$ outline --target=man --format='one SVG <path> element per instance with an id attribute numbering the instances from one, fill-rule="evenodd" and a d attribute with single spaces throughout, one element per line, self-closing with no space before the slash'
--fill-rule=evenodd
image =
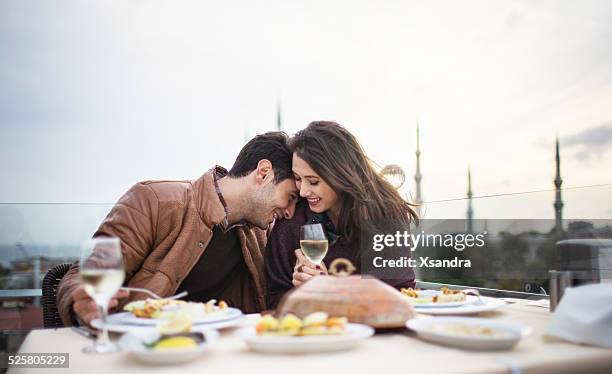
<path id="1" fill-rule="evenodd" d="M 263 254 L 267 239 L 267 230 L 276 219 L 292 218 L 298 194 L 291 169 L 292 155 L 287 145 L 287 136 L 279 131 L 256 136 L 244 146 L 230 171 L 216 166 L 195 181 L 147 181 L 136 184 L 116 203 L 93 237 L 112 236 L 121 239 L 127 286 L 145 288 L 165 297 L 184 291 L 189 291 L 188 300 L 206 301 L 212 298 L 224 300 L 248 313 L 262 310 L 266 308 Z M 79 278 L 79 265 L 75 263 L 61 281 L 57 291 L 58 309 L 64 324 L 89 323 L 98 316 L 94 302 L 84 291 Z M 118 292 L 110 303 L 111 308 L 119 307 L 132 300 L 146 298 L 143 293 L 133 293 Z"/>

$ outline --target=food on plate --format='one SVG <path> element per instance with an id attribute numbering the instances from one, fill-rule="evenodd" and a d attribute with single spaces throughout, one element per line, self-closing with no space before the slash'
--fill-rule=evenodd
<path id="1" fill-rule="evenodd" d="M 513 335 L 508 332 L 495 329 L 490 327 L 472 324 L 454 323 L 434 323 L 427 328 L 432 331 L 449 334 L 470 336 L 479 337 L 489 337 L 493 338 L 512 337 Z"/>
<path id="2" fill-rule="evenodd" d="M 130 336 L 131 340 L 128 344 L 133 348 L 140 349 L 136 347 L 142 347 L 148 350 L 156 351 L 169 350 L 189 349 L 197 347 L 206 341 L 205 335 L 201 332 L 186 332 L 188 333 L 172 334 L 158 334 L 150 339 L 148 338 L 144 339 L 140 339 L 133 340 L 134 336 Z"/>
<path id="3" fill-rule="evenodd" d="M 261 318 L 256 327 L 257 331 L 257 332 L 270 331 L 277 330 L 279 326 L 279 321 L 271 315 L 266 315 Z"/>
<path id="4" fill-rule="evenodd" d="M 453 290 L 443 286 L 439 291 L 423 291 L 419 289 L 405 288 L 400 289 L 402 294 L 409 297 L 411 302 L 415 304 L 424 303 L 439 303 L 462 302 L 467 300 L 466 295 L 462 290 Z"/>
<path id="5" fill-rule="evenodd" d="M 135 317 L 153 319 L 161 318 L 166 319 L 172 318 L 174 315 L 179 314 L 189 315 L 193 319 L 205 317 L 207 315 L 225 312 L 229 309 L 226 302 L 222 300 L 217 302 L 214 298 L 206 303 L 194 302 L 189 302 L 181 300 L 149 299 L 129 302 L 123 309 L 132 313 Z"/>
<path id="6" fill-rule="evenodd" d="M 182 349 L 185 348 L 191 348 L 196 347 L 198 343 L 192 337 L 186 336 L 172 336 L 170 337 L 165 337 L 158 340 L 152 347 L 155 350 Z"/>
<path id="7" fill-rule="evenodd" d="M 455 302 L 459 302 L 466 301 L 466 294 L 459 290 L 452 290 L 446 287 L 442 287 L 440 291 L 442 292 L 438 295 L 432 297 L 432 302 L 437 303 Z"/>
<path id="8" fill-rule="evenodd" d="M 204 335 L 200 332 L 191 332 L 192 324 L 191 316 L 184 314 L 178 314 L 171 317 L 168 321 L 158 325 L 157 329 L 159 333 L 158 337 L 154 341 L 150 341 L 144 344 L 146 349 L 155 350 L 166 350 L 192 348 L 196 347 L 201 343 L 205 341 Z"/>
<path id="9" fill-rule="evenodd" d="M 290 332 L 291 335 L 296 334 L 303 326 L 303 322 L 299 318 L 292 314 L 288 314 L 280 320 L 279 330 L 285 332 Z"/>
<path id="10" fill-rule="evenodd" d="M 419 296 L 417 291 L 420 291 L 420 289 L 415 289 L 417 290 L 410 288 L 402 288 L 401 291 L 401 293 L 407 296 L 415 298 L 418 298 Z"/>
<path id="11" fill-rule="evenodd" d="M 145 300 L 133 301 L 124 306 L 124 310 L 127 311 L 132 312 L 133 315 L 140 318 L 155 318 L 161 311 L 164 307 L 169 306 L 176 306 L 186 304 L 186 302 L 181 300 L 167 300 L 147 299 Z"/>
<path id="12" fill-rule="evenodd" d="M 288 314 L 279 319 L 276 318 L 271 315 L 266 315 L 262 317 L 256 326 L 256 332 L 260 335 L 291 336 L 333 335 L 341 334 L 345 332 L 345 327 L 348 321 L 346 317 L 329 317 L 327 313 L 323 312 L 316 312 L 308 315 L 303 320 L 292 314 Z"/>
<path id="13" fill-rule="evenodd" d="M 432 293 L 425 294 L 422 290 L 418 289 L 406 288 L 402 288 L 401 291 L 402 295 L 407 296 L 409 301 L 413 304 L 426 304 L 432 302 Z"/>

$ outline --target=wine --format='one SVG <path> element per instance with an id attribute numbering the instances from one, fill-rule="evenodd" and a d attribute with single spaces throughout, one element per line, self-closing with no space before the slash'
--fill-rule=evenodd
<path id="1" fill-rule="evenodd" d="M 320 264 L 324 257 L 325 257 L 328 250 L 328 240 L 300 240 L 300 244 L 301 250 L 305 257 L 313 263 L 316 264 Z"/>
<path id="2" fill-rule="evenodd" d="M 94 301 L 101 315 L 101 322 L 102 326 L 101 330 L 98 334 L 94 345 L 85 347 L 82 352 L 89 353 L 105 353 L 118 351 L 118 347 L 109 339 L 107 328 L 107 319 L 109 302 L 121 286 L 125 278 L 123 259 L 120 240 L 115 237 L 98 237 L 93 239 L 85 241 L 81 247 L 81 256 L 79 261 L 81 282 L 85 291 Z"/>
<path id="3" fill-rule="evenodd" d="M 80 271 L 80 274 L 86 293 L 93 298 L 110 299 L 118 290 L 124 281 L 125 275 L 123 270 L 111 269 L 88 269 Z"/>

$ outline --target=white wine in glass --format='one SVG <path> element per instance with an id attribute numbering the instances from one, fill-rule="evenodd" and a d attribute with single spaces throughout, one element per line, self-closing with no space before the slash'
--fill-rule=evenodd
<path id="1" fill-rule="evenodd" d="M 80 269 L 80 275 L 82 283 L 86 293 L 93 299 L 97 306 L 102 317 L 102 330 L 93 346 L 86 347 L 82 350 L 86 353 L 101 353 L 114 352 L 118 350 L 117 346 L 109 340 L 106 324 L 107 320 L 107 311 L 109 302 L 119 289 L 123 283 L 125 276 L 120 240 L 117 238 L 103 237 L 86 241 L 83 245 L 81 250 Z"/>
<path id="2" fill-rule="evenodd" d="M 316 264 L 320 264 L 326 255 L 328 250 L 328 240 L 321 224 L 311 224 L 309 225 L 305 225 L 300 228 L 300 244 L 301 250 L 305 257 L 313 263 Z"/>
<path id="3" fill-rule="evenodd" d="M 125 277 L 123 270 L 93 270 L 89 269 L 80 272 L 81 279 L 87 294 L 95 300 L 96 298 L 103 299 L 107 298 L 109 294 L 111 298 L 118 290 L 122 284 Z"/>

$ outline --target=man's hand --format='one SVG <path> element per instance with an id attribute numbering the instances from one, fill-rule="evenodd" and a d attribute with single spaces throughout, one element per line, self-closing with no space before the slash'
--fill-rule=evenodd
<path id="1" fill-rule="evenodd" d="M 74 302 L 73 307 L 74 312 L 83 323 L 90 325 L 93 320 L 101 317 L 97 307 L 94 301 L 85 291 L 83 286 L 80 286 L 71 294 Z M 129 295 L 129 291 L 119 290 L 110 300 L 108 308 L 110 312 L 117 307 L 119 300 L 125 298 Z"/>
<path id="2" fill-rule="evenodd" d="M 323 261 L 320 265 L 316 265 L 310 261 L 305 257 L 300 249 L 296 249 L 295 252 L 297 259 L 294 269 L 292 282 L 294 286 L 298 286 L 302 284 L 314 276 L 319 275 L 327 275 L 327 269 Z"/>

